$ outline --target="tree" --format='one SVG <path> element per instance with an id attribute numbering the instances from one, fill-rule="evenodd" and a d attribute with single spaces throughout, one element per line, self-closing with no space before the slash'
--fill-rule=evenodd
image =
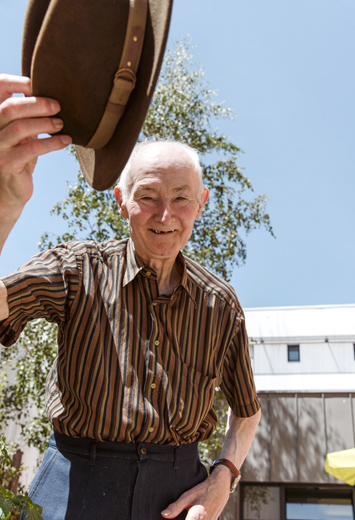
<path id="1" fill-rule="evenodd" d="M 245 236 L 258 227 L 264 227 L 272 236 L 273 233 L 266 207 L 266 199 L 263 194 L 247 200 L 253 189 L 251 183 L 236 163 L 241 150 L 211 126 L 218 120 L 234 118 L 233 112 L 222 103 L 215 102 L 216 92 L 208 88 L 203 79 L 204 71 L 196 66 L 192 60 L 189 41 L 184 41 L 177 44 L 174 51 L 167 51 L 159 81 L 141 133 L 141 139 L 155 137 L 169 138 L 185 142 L 196 149 L 200 155 L 204 173 L 204 182 L 210 190 L 210 198 L 206 205 L 202 216 L 196 223 L 190 240 L 184 251 L 187 255 L 229 281 L 233 267 L 243 264 L 246 258 Z M 112 190 L 103 193 L 97 192 L 88 186 L 81 173 L 79 173 L 77 183 L 69 187 L 67 198 L 56 205 L 51 212 L 62 217 L 68 224 L 68 231 L 62 235 L 54 238 L 45 233 L 42 237 L 40 248 L 46 248 L 63 241 L 77 239 L 90 239 L 101 241 L 111 238 L 119 239 L 128 235 L 127 225 L 119 216 Z"/>
<path id="2" fill-rule="evenodd" d="M 56 326 L 43 320 L 34 320 L 26 326 L 15 346 L 16 352 L 15 357 L 13 348 L 2 349 L 0 359 L 0 422 L 2 432 L 11 422 L 15 422 L 20 428 L 21 438 L 26 439 L 27 445 L 37 447 L 42 454 L 45 450 L 51 430 L 51 426 L 46 415 L 44 403 L 46 378 L 56 356 Z"/>
<path id="3" fill-rule="evenodd" d="M 0 520 L 7 520 L 11 518 L 14 520 L 19 520 L 21 512 L 26 520 L 43 520 L 41 515 L 42 511 L 42 508 L 36 504 L 28 497 L 24 495 L 15 495 L 11 490 L 6 487 L 13 478 L 18 476 L 19 471 L 14 466 L 9 453 L 7 442 L 5 437 L 1 437 L 0 442 Z"/>
<path id="4" fill-rule="evenodd" d="M 183 141 L 198 150 L 203 168 L 205 183 L 210 190 L 210 198 L 205 207 L 203 215 L 196 223 L 192 236 L 184 253 L 229 281 L 233 267 L 243 264 L 246 258 L 245 236 L 253 230 L 262 227 L 273 236 L 269 215 L 266 211 L 266 199 L 263 194 L 252 198 L 252 185 L 236 163 L 241 151 L 213 126 L 219 119 L 233 119 L 233 112 L 222 103 L 215 101 L 216 91 L 209 89 L 204 80 L 204 71 L 193 63 L 190 51 L 190 42 L 186 40 L 177 44 L 173 51 L 167 51 L 158 85 L 141 134 L 141 139 L 155 136 Z M 30 444 L 43 449 L 48 433 L 48 423 L 44 413 L 44 381 L 48 366 L 55 354 L 55 333 L 53 326 L 36 321 L 25 329 L 18 343 L 20 350 L 16 363 L 16 380 L 10 385 L 8 381 L 0 392 L 0 420 L 16 420 L 21 426 L 22 434 Z M 77 182 L 67 190 L 67 198 L 56 205 L 51 212 L 65 220 L 69 229 L 63 234 L 56 237 L 46 233 L 42 236 L 40 247 L 44 249 L 64 241 L 78 239 L 90 239 L 102 241 L 112 238 L 119 239 L 128 235 L 127 223 L 120 218 L 112 191 L 97 192 L 89 187 L 79 171 Z M 210 441 L 202 446 L 202 456 L 206 461 L 212 457 L 211 452 L 219 451 L 225 423 L 222 419 L 217 427 L 217 431 Z M 219 389 L 216 393 L 216 408 L 220 419 L 226 415 L 227 406 Z M 38 413 L 30 420 L 29 409 L 37 409 Z M 4 356 L 2 363 L 9 363 L 9 356 Z"/>

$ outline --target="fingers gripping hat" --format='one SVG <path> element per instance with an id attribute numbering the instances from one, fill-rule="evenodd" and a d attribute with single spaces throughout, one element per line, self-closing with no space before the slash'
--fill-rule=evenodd
<path id="1" fill-rule="evenodd" d="M 126 163 L 137 140 L 146 116 L 159 74 L 166 44 L 173 0 L 30 0 L 26 13 L 23 38 L 22 59 L 22 73 L 31 78 L 33 94 L 57 99 L 62 107 L 59 115 L 65 123 L 61 132 L 72 137 L 83 174 L 92 187 L 101 191 L 111 187 L 117 180 Z"/>

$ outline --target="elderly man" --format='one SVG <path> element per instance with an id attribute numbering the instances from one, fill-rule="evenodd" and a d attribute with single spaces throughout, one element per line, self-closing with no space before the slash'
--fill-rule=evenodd
<path id="1" fill-rule="evenodd" d="M 54 430 L 42 465 L 31 486 L 30 497 L 43 507 L 44 518 L 50 520 L 115 518 L 141 520 L 155 520 L 159 518 L 217 519 L 237 481 L 239 470 L 249 450 L 260 416 L 260 407 L 253 384 L 243 312 L 233 290 L 227 283 L 181 254 L 208 197 L 208 190 L 203 185 L 197 154 L 185 145 L 169 142 L 154 142 L 136 147 L 114 191 L 120 215 L 129 221 L 130 239 L 99 244 L 90 241 L 64 244 L 34 257 L 18 271 L 4 278 L 0 286 L 0 341 L 6 346 L 13 344 L 29 320 L 41 317 L 58 324 L 58 356 L 47 380 L 46 407 Z M 61 109 L 55 100 L 31 97 L 29 79 L 2 75 L 0 82 L 0 242 L 1 247 L 32 193 L 32 175 L 38 155 L 65 147 L 71 141 L 67 135 L 38 140 L 37 135 L 44 132 L 52 133 L 61 128 L 62 122 L 52 117 Z M 197 444 L 211 436 L 216 424 L 213 396 L 215 386 L 220 386 L 230 406 L 226 436 L 221 456 L 209 476 L 198 458 Z M 14 92 L 23 92 L 28 98 L 10 97 Z"/>

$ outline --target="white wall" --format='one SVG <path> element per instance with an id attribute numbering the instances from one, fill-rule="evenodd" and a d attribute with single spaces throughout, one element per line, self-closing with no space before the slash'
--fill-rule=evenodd
<path id="1" fill-rule="evenodd" d="M 252 341 L 253 365 L 256 387 L 258 391 L 279 391 L 289 392 L 306 391 L 327 392 L 331 391 L 340 392 L 355 392 L 355 363 L 354 354 L 355 332 L 355 305 L 338 305 L 334 306 L 316 306 L 261 308 L 244 309 L 248 334 Z M 288 362 L 288 356 L 287 345 L 300 345 L 300 362 Z"/>
<path id="2" fill-rule="evenodd" d="M 336 374 L 345 373 L 354 373 L 355 379 L 355 369 L 354 348 L 352 343 L 330 342 L 325 342 L 321 343 L 299 343 L 300 353 L 300 362 L 289 362 L 287 343 L 274 344 L 260 343 L 254 344 L 254 375 L 273 374 L 297 374 L 330 373 Z M 296 344 L 293 340 L 290 344 Z"/>

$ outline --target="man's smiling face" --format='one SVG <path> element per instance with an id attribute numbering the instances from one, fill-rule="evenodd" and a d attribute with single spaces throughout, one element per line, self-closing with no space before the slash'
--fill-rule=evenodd
<path id="1" fill-rule="evenodd" d="M 127 201 L 120 200 L 120 195 L 116 193 L 121 215 L 129 220 L 131 237 L 138 255 L 148 264 L 150 260 L 175 260 L 178 253 L 186 244 L 191 234 L 194 222 L 201 214 L 202 208 L 208 197 L 208 190 L 201 191 L 197 175 L 186 153 L 171 144 L 165 143 L 156 143 L 145 147 L 134 159 L 132 166 L 131 186 Z"/>

